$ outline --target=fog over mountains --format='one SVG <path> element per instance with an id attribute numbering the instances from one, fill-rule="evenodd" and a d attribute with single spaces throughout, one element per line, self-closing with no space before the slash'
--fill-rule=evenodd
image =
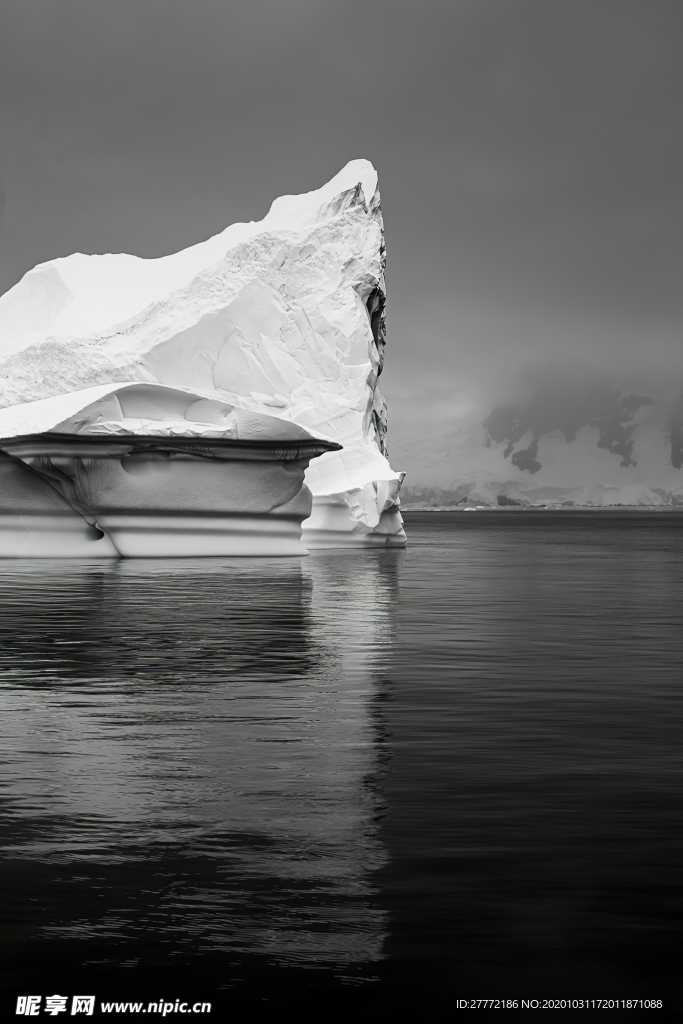
<path id="1" fill-rule="evenodd" d="M 558 366 L 530 375 L 525 393 L 487 409 L 471 410 L 434 427 L 428 438 L 400 428 L 393 434 L 391 452 L 394 465 L 407 471 L 402 497 L 407 507 L 443 507 L 472 504 L 513 506 L 518 505 L 604 506 L 626 505 L 683 506 L 683 399 L 678 381 L 663 382 L 659 387 L 629 388 L 587 364 Z"/>

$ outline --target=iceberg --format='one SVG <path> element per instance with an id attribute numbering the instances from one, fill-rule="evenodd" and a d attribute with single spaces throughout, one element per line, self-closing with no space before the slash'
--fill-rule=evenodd
<path id="1" fill-rule="evenodd" d="M 276 199 L 263 221 L 232 225 L 216 236 L 180 252 L 153 260 L 125 254 L 72 255 L 38 265 L 0 299 L 0 528 L 0 555 L 90 555 L 300 554 L 317 547 L 404 546 L 398 494 L 403 474 L 392 471 L 386 454 L 386 407 L 378 387 L 385 342 L 385 249 L 376 171 L 367 160 L 354 160 L 318 191 Z"/>
<path id="2" fill-rule="evenodd" d="M 5 486 L 0 496 L 4 514 L 0 553 L 29 556 L 39 554 L 124 556 L 227 555 L 294 555 L 307 553 L 301 542 L 301 523 L 311 512 L 311 495 L 303 480 L 310 459 L 339 448 L 335 443 L 313 438 L 306 430 L 276 418 L 239 409 L 188 389 L 133 383 L 124 386 L 110 384 L 0 410 L 0 428 Z"/>

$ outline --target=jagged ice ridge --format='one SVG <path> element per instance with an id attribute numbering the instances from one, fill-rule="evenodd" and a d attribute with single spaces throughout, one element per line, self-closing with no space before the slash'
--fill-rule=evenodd
<path id="1" fill-rule="evenodd" d="M 386 408 L 377 385 L 385 341 L 384 239 L 376 172 L 369 162 L 356 159 L 317 192 L 278 198 L 263 221 L 233 225 L 207 241 L 158 260 L 119 254 L 89 256 L 78 253 L 37 266 L 0 299 L 0 469 L 0 530 L 5 554 L 83 553 L 122 554 L 301 553 L 300 524 L 305 547 L 405 544 L 397 496 L 402 476 L 391 469 L 385 453 Z"/>

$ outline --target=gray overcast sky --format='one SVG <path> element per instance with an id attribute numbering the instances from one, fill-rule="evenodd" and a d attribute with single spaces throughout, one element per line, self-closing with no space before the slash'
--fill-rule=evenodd
<path id="1" fill-rule="evenodd" d="M 504 399 L 528 365 L 570 367 L 573 359 L 589 360 L 636 387 L 683 375 L 683 128 L 683 3 L 674 0 L 245 0 L 0 0 L 0 98 L 4 203 L 0 237 L 0 292 L 37 262 L 72 252 L 128 251 L 144 256 L 163 255 L 214 234 L 229 222 L 263 217 L 274 196 L 318 187 L 352 157 L 368 156 L 379 170 L 388 241 L 389 346 L 384 388 L 393 421 L 444 415 L 474 399 Z"/>

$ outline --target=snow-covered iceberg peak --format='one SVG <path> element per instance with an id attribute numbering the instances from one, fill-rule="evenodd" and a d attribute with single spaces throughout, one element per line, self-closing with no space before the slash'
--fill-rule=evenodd
<path id="1" fill-rule="evenodd" d="M 385 450 L 386 409 L 377 384 L 382 365 L 385 336 L 384 238 L 376 171 L 367 160 L 353 160 L 320 190 L 278 198 L 262 221 L 233 225 L 203 243 L 155 260 L 125 254 L 73 255 L 38 265 L 0 299 L 0 408 L 18 408 L 104 385 L 142 383 L 192 391 L 206 401 L 296 424 L 311 435 L 343 446 L 314 459 L 305 479 L 314 496 L 313 515 L 303 526 L 307 546 L 405 543 L 398 507 L 399 474 L 390 469 Z M 169 408 L 168 424 L 158 415 L 155 432 L 177 432 L 176 414 Z M 217 436 L 221 426 L 214 422 L 195 429 Z M 146 432 L 129 417 L 125 426 L 131 433 Z"/>

